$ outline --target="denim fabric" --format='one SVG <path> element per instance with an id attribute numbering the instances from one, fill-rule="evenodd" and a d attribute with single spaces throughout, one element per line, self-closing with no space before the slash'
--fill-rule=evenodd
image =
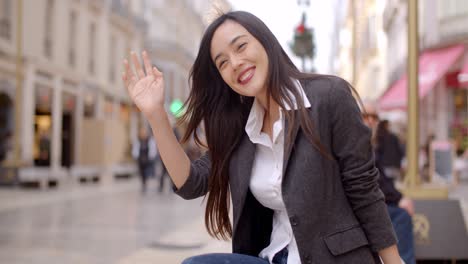
<path id="1" fill-rule="evenodd" d="M 411 216 L 403 209 L 396 206 L 391 206 L 387 206 L 390 217 L 395 231 L 398 239 L 398 250 L 401 257 L 405 262 L 407 264 L 415 264 L 414 246 L 414 242 L 412 222 Z"/>
<path id="2" fill-rule="evenodd" d="M 250 256 L 248 255 L 224 253 L 213 253 L 211 254 L 207 254 L 191 257 L 183 261 L 182 264 L 269 264 L 267 260 L 257 257 Z"/>
<path id="3" fill-rule="evenodd" d="M 287 264 L 288 254 L 288 250 L 289 249 L 285 248 L 284 249 L 277 253 L 274 257 L 272 261 L 273 261 L 273 264 Z"/>
<path id="4" fill-rule="evenodd" d="M 183 261 L 182 264 L 269 264 L 268 260 L 257 257 L 250 256 L 248 255 L 224 253 L 214 253 L 212 254 L 207 254 L 191 257 Z M 273 264 L 287 264 L 287 260 L 288 254 L 287 247 L 281 251 L 277 253 L 273 259 Z"/>

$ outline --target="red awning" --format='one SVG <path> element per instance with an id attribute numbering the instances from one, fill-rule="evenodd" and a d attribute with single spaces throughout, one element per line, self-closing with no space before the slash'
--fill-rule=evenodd
<path id="1" fill-rule="evenodd" d="M 461 44 L 441 49 L 428 51 L 422 53 L 419 59 L 419 96 L 421 100 L 424 97 L 446 73 L 455 62 L 464 52 L 464 45 Z M 384 110 L 405 109 L 407 104 L 407 76 L 406 74 L 391 86 L 383 95 L 379 100 L 379 108 Z"/>
<path id="2" fill-rule="evenodd" d="M 466 60 L 463 67 L 458 75 L 458 81 L 461 86 L 465 88 L 468 88 L 468 60 Z"/>

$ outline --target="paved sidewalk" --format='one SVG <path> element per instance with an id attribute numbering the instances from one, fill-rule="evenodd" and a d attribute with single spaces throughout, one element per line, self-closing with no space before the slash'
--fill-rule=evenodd
<path id="1" fill-rule="evenodd" d="M 204 226 L 204 221 L 201 217 L 191 223 L 163 237 L 154 243 L 154 246 L 140 249 L 128 256 L 121 259 L 117 264 L 150 264 L 157 263 L 176 264 L 180 263 L 186 258 L 194 255 L 198 255 L 208 253 L 227 253 L 231 252 L 231 245 L 230 241 L 219 241 L 209 236 Z"/>

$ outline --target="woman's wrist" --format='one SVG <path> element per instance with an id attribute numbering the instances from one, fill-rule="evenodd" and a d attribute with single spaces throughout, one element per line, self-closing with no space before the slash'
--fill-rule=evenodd
<path id="1" fill-rule="evenodd" d="M 384 264 L 400 264 L 402 263 L 396 244 L 381 250 L 378 253 Z"/>
<path id="2" fill-rule="evenodd" d="M 150 112 L 145 114 L 146 118 L 147 118 L 150 125 L 157 124 L 158 124 L 162 121 L 167 120 L 168 116 L 167 115 L 166 109 L 165 111 L 164 107 L 159 107 Z"/>

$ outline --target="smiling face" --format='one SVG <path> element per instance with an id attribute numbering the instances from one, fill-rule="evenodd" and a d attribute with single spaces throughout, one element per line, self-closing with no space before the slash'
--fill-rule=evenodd
<path id="1" fill-rule="evenodd" d="M 259 97 L 266 97 L 266 85 L 268 73 L 268 57 L 266 51 L 259 41 L 255 38 L 241 25 L 231 20 L 227 20 L 217 28 L 211 41 L 211 57 L 216 67 L 220 73 L 223 79 L 234 91 L 243 96 Z"/>

